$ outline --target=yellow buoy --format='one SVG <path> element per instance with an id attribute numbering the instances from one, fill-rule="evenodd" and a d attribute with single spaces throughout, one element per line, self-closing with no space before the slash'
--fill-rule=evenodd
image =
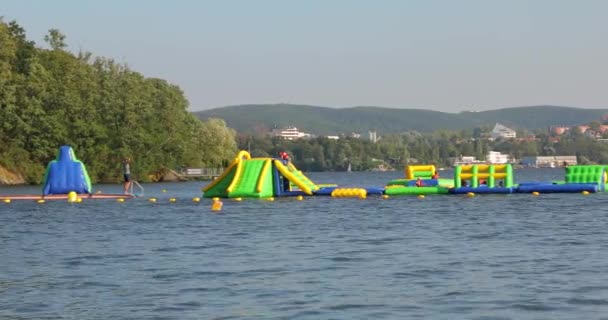
<path id="1" fill-rule="evenodd" d="M 531 193 L 533 194 L 531 195 L 535 196 L 539 196 L 541 194 L 539 192 L 535 191 Z"/>
<path id="2" fill-rule="evenodd" d="M 475 193 L 471 192 L 467 192 L 467 196 L 472 198 L 473 197 L 475 196 Z"/>
<path id="3" fill-rule="evenodd" d="M 300 201 L 303 200 L 303 196 L 302 195 L 298 195 L 296 198 L 296 200 Z"/>
<path id="4" fill-rule="evenodd" d="M 165 193 L 167 192 L 167 189 L 162 189 L 162 192 Z"/>
<path id="5" fill-rule="evenodd" d="M 218 201 L 221 199 L 218 197 L 213 197 L 212 200 L 214 201 Z"/>
<path id="6" fill-rule="evenodd" d="M 425 197 L 425 195 L 421 194 L 419 195 L 418 196 L 419 199 L 424 199 Z"/>
<path id="7" fill-rule="evenodd" d="M 212 204 L 212 206 L 211 210 L 214 211 L 220 211 L 222 208 L 223 204 L 222 202 L 218 200 L 214 200 Z"/>
<path id="8" fill-rule="evenodd" d="M 148 201 L 151 202 L 156 202 L 157 200 L 158 199 L 151 197 L 153 198 L 149 198 Z"/>
<path id="9" fill-rule="evenodd" d="M 385 199 L 389 199 L 389 195 L 385 195 L 387 194 L 381 196 L 383 197 L 381 198 Z"/>
<path id="10" fill-rule="evenodd" d="M 124 202 L 126 200 L 123 198 L 118 198 L 116 201 L 120 203 Z"/>
<path id="11" fill-rule="evenodd" d="M 582 190 L 582 194 L 585 195 L 589 195 L 589 191 L 584 190 L 583 192 Z"/>
<path id="12" fill-rule="evenodd" d="M 242 201 L 242 198 L 238 197 L 234 198 L 234 201 Z"/>
<path id="13" fill-rule="evenodd" d="M 76 192 L 72 191 L 71 190 L 68 194 L 67 201 L 71 203 L 76 202 L 77 200 L 77 196 Z"/>
<path id="14" fill-rule="evenodd" d="M 45 203 L 45 200 L 43 199 L 38 199 L 36 202 L 40 204 Z"/>
<path id="15" fill-rule="evenodd" d="M 169 202 L 172 203 L 176 202 L 176 198 L 171 198 L 170 197 Z"/>
<path id="16" fill-rule="evenodd" d="M 6 203 L 11 203 L 11 199 L 4 199 L 3 202 Z"/>
<path id="17" fill-rule="evenodd" d="M 200 197 L 196 197 L 192 198 L 192 201 L 196 203 L 200 202 Z"/>

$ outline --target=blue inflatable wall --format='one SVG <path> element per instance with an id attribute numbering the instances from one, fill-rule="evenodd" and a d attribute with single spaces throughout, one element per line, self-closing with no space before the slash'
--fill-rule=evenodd
<path id="1" fill-rule="evenodd" d="M 544 184 L 531 184 L 519 185 L 516 190 L 517 193 L 530 193 L 534 192 L 545 193 L 578 193 L 583 191 L 587 191 L 593 193 L 598 192 L 598 185 L 589 183 L 589 184 L 582 183 L 552 184 Z"/>
<path id="2" fill-rule="evenodd" d="M 57 158 L 48 164 L 45 179 L 43 190 L 43 195 L 56 194 L 67 194 L 72 191 L 80 193 L 92 194 L 90 181 L 84 164 L 76 158 L 71 146 L 62 146 L 59 151 Z"/>

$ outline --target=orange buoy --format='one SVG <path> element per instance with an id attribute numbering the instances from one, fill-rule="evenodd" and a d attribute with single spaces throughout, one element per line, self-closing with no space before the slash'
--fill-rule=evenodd
<path id="1" fill-rule="evenodd" d="M 220 200 L 214 200 L 212 204 L 211 210 L 214 211 L 221 211 L 223 204 Z"/>

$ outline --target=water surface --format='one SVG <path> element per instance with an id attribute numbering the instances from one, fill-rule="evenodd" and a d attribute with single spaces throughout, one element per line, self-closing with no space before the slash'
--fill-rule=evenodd
<path id="1" fill-rule="evenodd" d="M 355 199 L 307 198 L 302 202 L 294 199 L 226 201 L 220 214 L 211 213 L 209 199 L 194 204 L 190 198 L 200 195 L 201 182 L 145 185 L 146 197 L 122 203 L 111 200 L 86 201 L 82 203 L 17 201 L 0 206 L 0 319 L 598 319 L 606 318 L 608 314 L 607 202 L 608 194 L 546 194 L 536 197 L 530 195 L 442 196 Z M 354 173 L 310 173 L 310 178 L 319 183 L 335 182 L 347 186 L 379 186 L 403 174 L 398 172 Z M 516 181 L 547 181 L 563 179 L 563 169 L 517 170 Z M 0 188 L 0 193 L 38 193 L 38 187 Z M 120 192 L 120 185 L 96 186 L 105 192 Z M 146 202 L 147 196 L 159 198 L 157 203 Z M 169 204 L 171 196 L 179 200 Z"/>

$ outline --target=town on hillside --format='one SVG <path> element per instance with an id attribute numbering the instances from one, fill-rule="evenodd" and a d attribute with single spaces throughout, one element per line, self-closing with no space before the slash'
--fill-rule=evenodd
<path id="1" fill-rule="evenodd" d="M 561 167 L 577 164 L 577 155 L 525 156 L 515 160 L 511 155 L 489 150 L 484 159 L 478 159 L 474 156 L 468 155 L 461 155 L 458 157 L 449 158 L 450 162 L 453 166 L 467 164 L 479 164 L 483 163 L 492 164 L 504 164 L 509 163 L 525 167 Z M 552 126 L 548 128 L 549 141 L 553 143 L 559 142 L 564 135 L 570 133 L 579 133 L 589 138 L 597 140 L 599 142 L 608 142 L 608 115 L 604 115 L 600 121 L 594 121 L 590 123 L 573 126 Z M 519 142 L 539 141 L 539 139 L 533 134 L 528 134 L 519 137 L 516 130 L 500 123 L 496 123 L 490 132 L 481 133 L 478 139 L 491 141 L 508 140 Z M 301 131 L 296 126 L 290 126 L 282 128 L 276 128 L 271 131 L 271 136 L 278 137 L 289 140 L 320 137 L 318 135 Z M 380 140 L 381 138 L 376 131 L 370 131 L 365 135 L 358 133 L 352 133 L 348 135 L 326 135 L 325 138 L 335 140 L 346 137 L 355 138 L 366 138 L 374 143 Z"/>

